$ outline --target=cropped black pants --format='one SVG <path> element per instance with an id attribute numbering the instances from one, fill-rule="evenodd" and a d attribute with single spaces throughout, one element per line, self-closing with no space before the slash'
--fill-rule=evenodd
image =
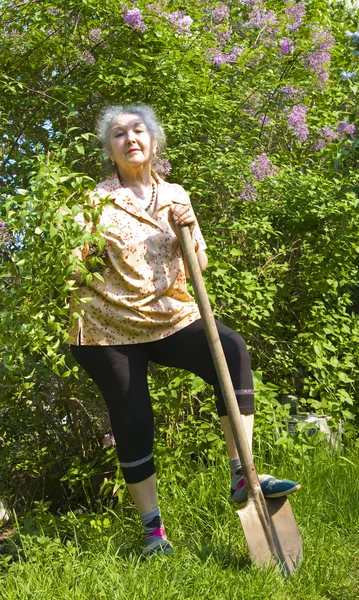
<path id="1" fill-rule="evenodd" d="M 157 341 L 129 345 L 93 346 L 85 345 L 71 346 L 72 353 L 77 362 L 82 366 L 100 389 L 108 408 L 119 460 L 126 483 L 137 483 L 147 478 L 155 472 L 153 455 L 154 421 L 147 381 L 148 361 L 162 365 L 185 369 L 199 376 L 214 387 L 217 410 L 220 417 L 227 414 L 205 333 L 202 320 L 199 319 L 176 333 Z M 231 376 L 239 407 L 243 414 L 252 414 L 254 410 L 254 397 L 250 358 L 244 340 L 240 335 L 216 320 L 217 327 Z"/>

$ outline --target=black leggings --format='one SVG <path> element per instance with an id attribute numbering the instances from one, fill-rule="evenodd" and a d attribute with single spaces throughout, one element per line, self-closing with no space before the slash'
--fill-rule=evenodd
<path id="1" fill-rule="evenodd" d="M 223 416 L 227 414 L 205 333 L 202 320 L 199 319 L 176 333 L 158 341 L 126 345 L 98 346 L 80 345 L 71 347 L 72 354 L 76 360 L 87 372 L 100 389 L 108 408 L 119 459 L 124 478 L 127 483 L 137 483 L 147 478 L 155 472 L 153 456 L 154 421 L 147 381 L 148 362 L 185 369 L 199 376 L 214 387 L 216 398 L 216 404 L 219 416 Z M 250 359 L 244 340 L 240 335 L 216 320 L 217 327 L 231 376 L 239 407 L 243 414 L 254 414 L 254 395 Z"/>

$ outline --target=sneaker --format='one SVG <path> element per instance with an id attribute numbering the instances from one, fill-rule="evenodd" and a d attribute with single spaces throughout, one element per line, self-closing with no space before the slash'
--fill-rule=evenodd
<path id="1" fill-rule="evenodd" d="M 142 551 L 142 555 L 145 556 L 153 555 L 157 555 L 161 554 L 166 555 L 173 554 L 174 550 L 171 544 L 168 540 L 164 540 L 154 539 L 153 541 L 146 545 Z"/>
<path id="2" fill-rule="evenodd" d="M 269 475 L 262 474 L 258 477 L 264 497 L 269 498 L 273 498 L 285 496 L 298 491 L 301 487 L 299 483 L 287 479 L 279 480 Z M 243 477 L 239 482 L 236 490 L 231 489 L 231 498 L 240 508 L 244 506 L 248 499 L 248 491 Z"/>
<path id="3" fill-rule="evenodd" d="M 266 498 L 273 498 L 285 496 L 293 493 L 299 490 L 301 486 L 299 483 L 292 481 L 287 479 L 279 480 L 269 475 L 263 474 L 259 476 L 259 480 L 261 487 L 263 493 Z"/>

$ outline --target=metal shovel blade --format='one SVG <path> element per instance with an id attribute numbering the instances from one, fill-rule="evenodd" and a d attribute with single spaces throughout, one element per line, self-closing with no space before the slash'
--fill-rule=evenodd
<path id="1" fill-rule="evenodd" d="M 245 507 L 236 511 L 241 523 L 248 546 L 249 552 L 252 559 L 257 565 L 264 566 L 267 564 L 279 564 L 284 575 L 288 575 L 293 572 L 296 567 L 298 567 L 302 559 L 302 540 L 289 500 L 285 497 L 269 499 L 265 499 L 266 506 L 269 516 L 271 529 L 276 550 L 276 556 L 272 553 L 254 502 L 249 493 L 249 498 Z"/>

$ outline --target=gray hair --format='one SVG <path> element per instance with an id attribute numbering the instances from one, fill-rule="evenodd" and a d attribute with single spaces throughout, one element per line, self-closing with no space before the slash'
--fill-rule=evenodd
<path id="1" fill-rule="evenodd" d="M 107 155 L 110 151 L 110 132 L 112 124 L 120 115 L 127 114 L 135 114 L 140 116 L 149 132 L 151 139 L 157 141 L 157 155 L 161 154 L 165 147 L 166 143 L 166 137 L 162 127 L 157 118 L 155 111 L 149 105 L 113 105 L 105 108 L 102 112 L 97 122 L 96 133 L 100 140 Z"/>

